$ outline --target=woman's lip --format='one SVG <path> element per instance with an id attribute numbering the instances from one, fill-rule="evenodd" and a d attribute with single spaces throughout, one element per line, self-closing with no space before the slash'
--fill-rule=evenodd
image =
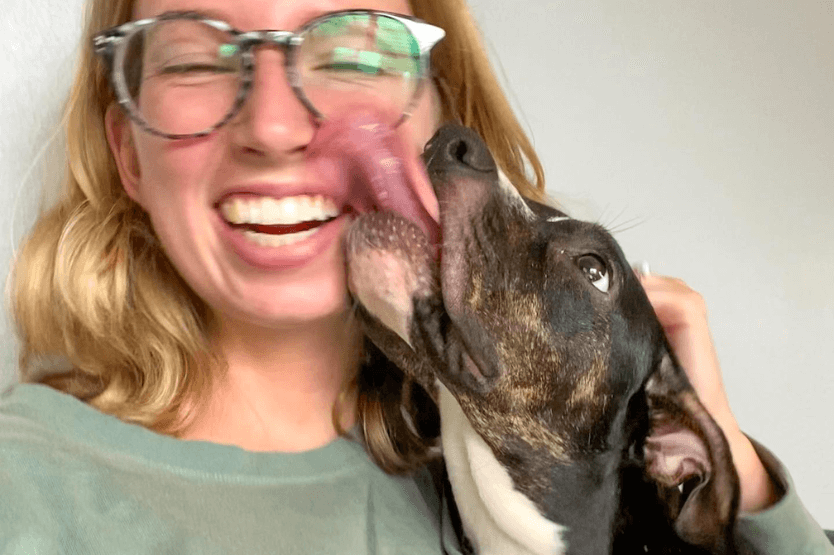
<path id="1" fill-rule="evenodd" d="M 224 245 L 240 259 L 250 266 L 264 270 L 277 270 L 303 266 L 314 259 L 332 246 L 334 241 L 340 240 L 342 233 L 353 216 L 349 213 L 342 213 L 336 218 L 319 226 L 312 235 L 296 243 L 277 247 L 273 247 L 260 245 L 247 238 L 241 230 L 235 229 L 228 225 L 219 212 L 215 212 L 215 224 L 219 236 Z"/>

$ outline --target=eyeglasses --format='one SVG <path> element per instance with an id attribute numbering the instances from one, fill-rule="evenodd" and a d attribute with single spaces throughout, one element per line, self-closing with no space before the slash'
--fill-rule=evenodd
<path id="1" fill-rule="evenodd" d="M 120 105 L 137 124 L 150 133 L 171 139 L 191 138 L 207 135 L 232 119 L 243 105 L 252 87 L 255 46 L 274 44 L 285 50 L 285 71 L 289 84 L 302 104 L 318 119 L 335 118 L 362 103 L 385 107 L 384 113 L 396 114 L 392 125 L 398 125 L 410 115 L 429 70 L 430 51 L 446 35 L 443 30 L 415 18 L 378 11 L 350 10 L 329 13 L 311 21 L 295 32 L 270 30 L 241 32 L 222 21 L 210 19 L 197 12 L 170 12 L 158 17 L 130 22 L 96 34 L 93 40 L 95 51 L 108 65 L 111 82 Z"/>

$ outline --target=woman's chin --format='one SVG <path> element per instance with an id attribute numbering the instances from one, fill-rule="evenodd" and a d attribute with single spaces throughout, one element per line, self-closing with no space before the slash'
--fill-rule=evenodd
<path id="1" fill-rule="evenodd" d="M 230 253 L 225 251 L 209 264 L 197 265 L 197 269 L 191 272 L 190 280 L 199 296 L 203 298 L 216 315 L 233 321 L 244 322 L 261 327 L 282 329 L 304 325 L 346 314 L 350 305 L 346 282 L 345 263 L 340 240 L 335 240 L 326 248 L 302 264 L 286 267 L 268 269 L 253 266 L 233 256 L 231 263 L 226 256 Z"/>
<path id="2" fill-rule="evenodd" d="M 350 309 L 350 300 L 343 282 L 337 286 L 313 288 L 309 287 L 295 287 L 254 296 L 248 295 L 224 306 L 216 307 L 214 311 L 222 319 L 267 329 L 282 329 L 299 328 L 309 325 L 314 326 L 326 321 L 344 320 Z"/>

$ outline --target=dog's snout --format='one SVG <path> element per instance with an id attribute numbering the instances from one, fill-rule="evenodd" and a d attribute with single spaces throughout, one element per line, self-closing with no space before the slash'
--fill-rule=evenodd
<path id="1" fill-rule="evenodd" d="M 468 169 L 480 172 L 496 172 L 496 165 L 489 150 L 484 142 L 477 133 L 470 129 L 456 125 L 450 124 L 442 127 L 435 135 L 426 146 L 423 155 L 424 160 L 429 170 L 450 169 Z"/>
<path id="2" fill-rule="evenodd" d="M 444 147 L 443 151 L 448 161 L 452 163 L 457 163 L 475 170 L 480 171 L 489 172 L 495 170 L 495 165 L 491 156 L 488 150 L 481 140 L 473 141 L 471 137 L 462 136 L 455 138 Z"/>

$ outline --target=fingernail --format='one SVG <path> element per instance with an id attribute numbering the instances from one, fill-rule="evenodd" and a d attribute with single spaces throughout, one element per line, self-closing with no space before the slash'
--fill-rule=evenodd
<path id="1" fill-rule="evenodd" d="M 632 267 L 636 275 L 641 278 L 647 276 L 651 275 L 650 266 L 647 261 L 643 260 L 633 264 Z"/>

